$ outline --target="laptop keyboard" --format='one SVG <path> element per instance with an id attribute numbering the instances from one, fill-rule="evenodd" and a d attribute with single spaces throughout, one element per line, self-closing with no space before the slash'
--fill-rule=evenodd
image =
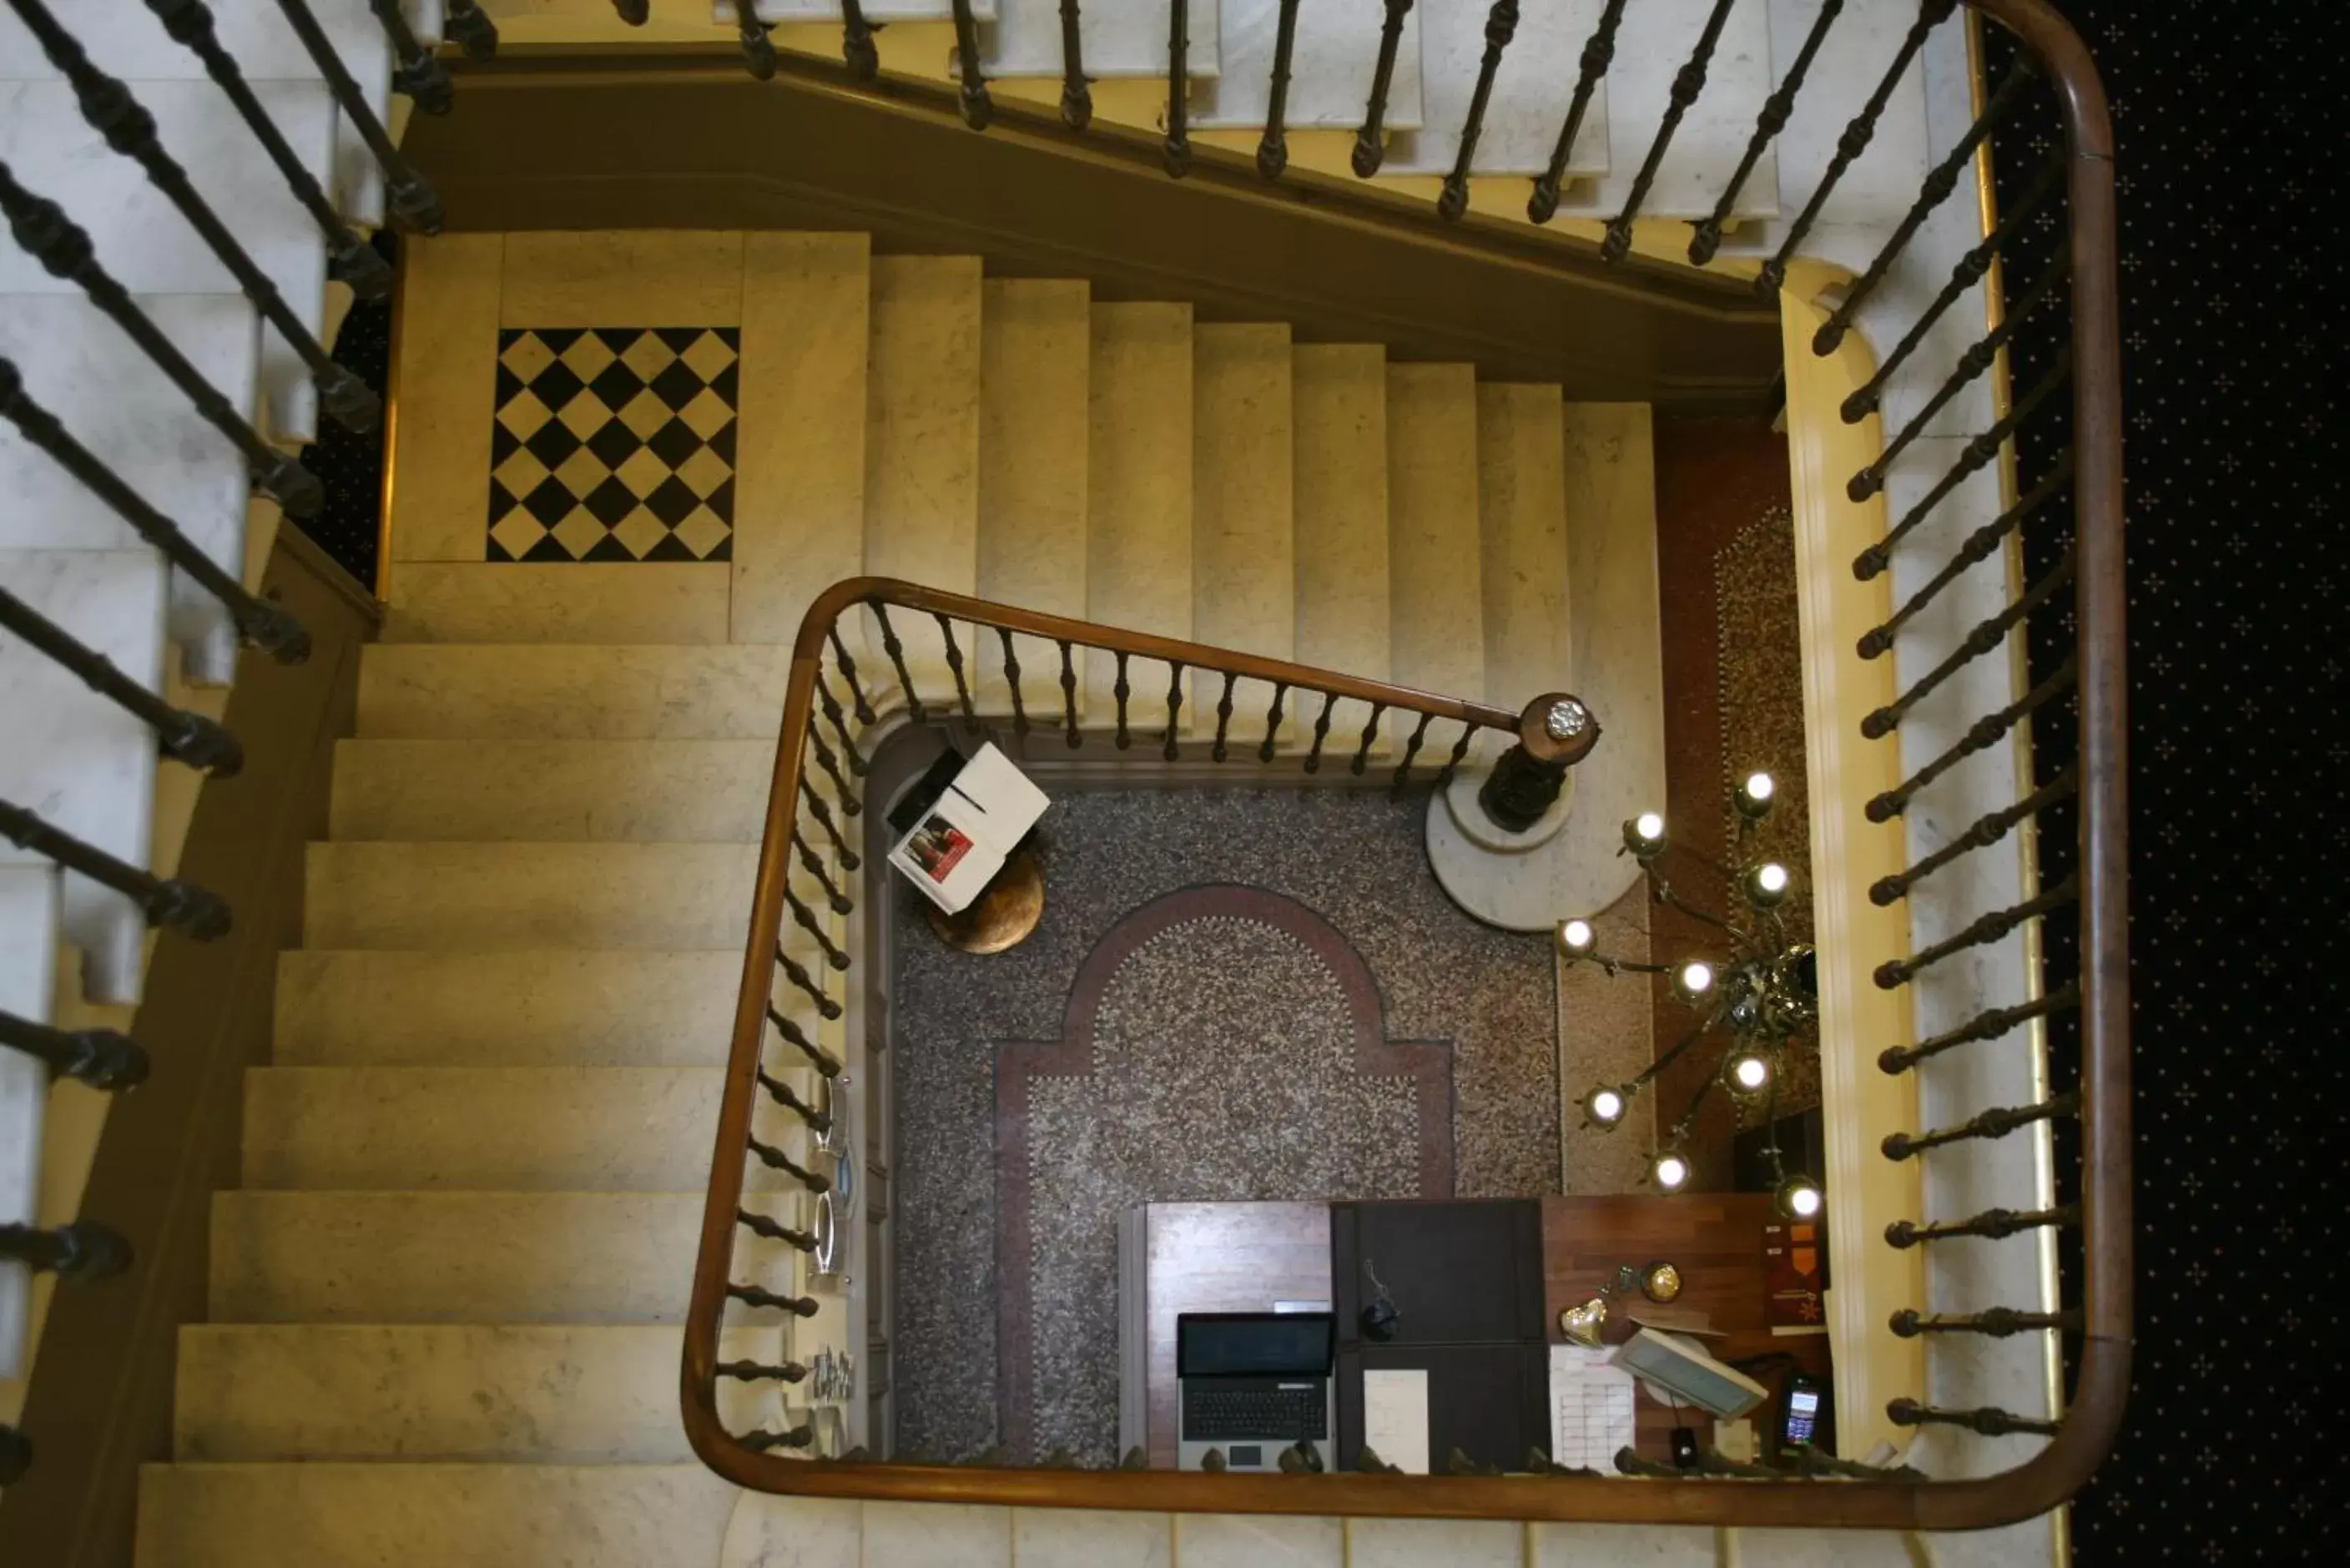
<path id="1" fill-rule="evenodd" d="M 1294 1389 L 1256 1389 L 1189 1386 L 1183 1389 L 1182 1436 L 1185 1440 L 1208 1441 L 1248 1438 L 1326 1439 L 1326 1400 L 1320 1384 Z"/>

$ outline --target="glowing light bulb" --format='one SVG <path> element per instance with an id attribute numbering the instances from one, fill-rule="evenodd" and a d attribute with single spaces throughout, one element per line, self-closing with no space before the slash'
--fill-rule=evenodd
<path id="1" fill-rule="evenodd" d="M 1791 885 L 1791 875 L 1784 866 L 1775 862 L 1765 862 L 1751 867 L 1742 879 L 1742 891 L 1749 902 L 1758 908 L 1771 908 L 1784 900 Z"/>
<path id="2" fill-rule="evenodd" d="M 1636 818 L 1636 826 L 1642 838 L 1652 839 L 1661 838 L 1664 831 L 1664 822 L 1660 814 L 1650 812 L 1642 814 Z"/>
<path id="3" fill-rule="evenodd" d="M 1653 1160 L 1650 1168 L 1651 1179 L 1659 1189 L 1668 1191 L 1676 1190 L 1685 1185 L 1691 1172 L 1685 1158 L 1674 1150 L 1659 1151 Z"/>
<path id="4" fill-rule="evenodd" d="M 1760 1091 L 1768 1085 L 1772 1074 L 1769 1060 L 1758 1053 L 1747 1051 L 1733 1054 L 1725 1065 L 1725 1082 L 1733 1091 L 1750 1095 Z"/>
<path id="5" fill-rule="evenodd" d="M 1716 978 L 1711 965 L 1700 961 L 1693 961 L 1681 966 L 1674 974 L 1672 983 L 1674 991 L 1685 1002 L 1693 1002 L 1702 998 L 1711 991 Z"/>
<path id="6" fill-rule="evenodd" d="M 1637 858 L 1645 861 L 1663 852 L 1666 846 L 1666 823 L 1661 814 L 1650 811 L 1641 813 L 1623 825 L 1624 844 Z"/>
<path id="7" fill-rule="evenodd" d="M 1779 1186 L 1775 1197 L 1776 1205 L 1784 1215 L 1795 1220 L 1811 1220 L 1818 1217 L 1825 1208 L 1825 1195 L 1817 1181 L 1808 1175 L 1800 1173 L 1785 1179 Z"/>
<path id="8" fill-rule="evenodd" d="M 1562 949 L 1571 954 L 1578 955 L 1589 953 L 1596 944 L 1596 931 L 1588 921 L 1579 919 L 1571 919 L 1562 923 L 1558 929 L 1558 940 Z"/>
<path id="9" fill-rule="evenodd" d="M 1741 814 L 1752 820 L 1761 818 L 1770 811 L 1775 794 L 1775 782 L 1768 773 L 1758 771 L 1747 775 L 1736 794 L 1734 804 Z"/>
<path id="10" fill-rule="evenodd" d="M 1627 1107 L 1627 1096 L 1624 1091 L 1615 1087 L 1602 1085 L 1594 1088 L 1586 1096 L 1584 1106 L 1587 1119 L 1596 1126 L 1605 1128 L 1612 1128 L 1622 1121 Z"/>

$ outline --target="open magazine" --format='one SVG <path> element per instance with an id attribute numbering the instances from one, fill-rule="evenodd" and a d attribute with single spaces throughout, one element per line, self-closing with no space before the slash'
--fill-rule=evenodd
<path id="1" fill-rule="evenodd" d="M 889 860 L 934 903 L 948 914 L 960 913 L 982 893 L 1049 805 L 1049 798 L 991 742 L 968 760 L 927 810 L 889 852 Z"/>

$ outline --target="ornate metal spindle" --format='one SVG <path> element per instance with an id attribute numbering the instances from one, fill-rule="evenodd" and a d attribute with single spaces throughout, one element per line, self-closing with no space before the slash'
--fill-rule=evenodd
<path id="1" fill-rule="evenodd" d="M 131 1088 L 148 1078 L 151 1063 L 143 1048 L 127 1035 L 108 1029 L 59 1030 L 0 1011 L 0 1046 L 30 1055 L 43 1062 L 53 1076 L 69 1078 L 103 1092 Z"/>
<path id="2" fill-rule="evenodd" d="M 1168 100 L 1163 153 L 1164 165 L 1171 177 L 1182 178 L 1190 170 L 1191 151 L 1187 131 L 1188 99 L 1188 0 L 1172 0 L 1170 8 L 1170 53 Z"/>
<path id="3" fill-rule="evenodd" d="M 1128 749 L 1130 742 L 1128 714 L 1128 701 L 1131 691 L 1128 679 L 1128 654 L 1122 649 L 1115 653 L 1117 675 L 1113 689 L 1117 715 L 1115 744 L 1119 751 Z"/>
<path id="4" fill-rule="evenodd" d="M 798 852 L 802 865 L 806 871 L 816 878 L 825 890 L 830 909 L 837 914 L 847 915 L 853 911 L 853 902 L 836 883 L 821 858 L 795 826 L 792 832 L 792 841 Z"/>
<path id="5" fill-rule="evenodd" d="M 2049 599 L 2073 578 L 2074 557 L 2069 552 L 2063 561 L 2022 597 L 1976 627 L 1949 656 L 1889 705 L 1874 711 L 1865 717 L 1860 727 L 1864 737 L 1875 740 L 1891 732 L 1908 711 L 1968 662 L 1991 653 L 2001 646 L 2007 633 Z"/>
<path id="6" fill-rule="evenodd" d="M 1920 862 L 1904 871 L 1879 878 L 1870 888 L 1871 901 L 1881 908 L 1904 897 L 1911 887 L 1966 853 L 1997 843 L 2016 823 L 2034 815 L 2076 793 L 2076 777 L 2069 767 L 2055 780 L 2006 808 L 1985 814 L 1963 832 Z"/>
<path id="7" fill-rule="evenodd" d="M 718 1363 L 712 1368 L 714 1375 L 745 1381 L 770 1380 L 795 1384 L 804 1380 L 810 1375 L 807 1367 L 796 1363 L 767 1365 L 743 1360 Z M 802 1251 L 813 1251 L 816 1244 L 814 1237 L 810 1237 Z"/>
<path id="8" fill-rule="evenodd" d="M 884 605 L 879 600 L 868 600 L 881 630 L 885 652 L 894 669 L 906 699 L 910 719 L 918 723 L 927 721 L 928 713 L 918 694 L 904 659 L 902 645 L 890 623 Z"/>
<path id="9" fill-rule="evenodd" d="M 1350 774 L 1360 777 L 1366 771 L 1369 753 L 1376 741 L 1380 720 L 1386 710 L 1386 703 L 1374 702 L 1356 752 L 1350 763 Z"/>
<path id="10" fill-rule="evenodd" d="M 62 1281 L 91 1282 L 121 1273 L 130 1267 L 133 1258 L 130 1243 L 111 1228 L 84 1220 L 49 1229 L 16 1224 L 0 1224 L 0 1258 L 20 1262 L 36 1272 L 54 1273 Z"/>
<path id="11" fill-rule="evenodd" d="M 1299 0 L 1279 0 L 1274 57 L 1272 68 L 1267 119 L 1255 156 L 1260 173 L 1267 179 L 1277 178 L 1286 169 L 1287 156 L 1284 123 Z"/>
<path id="12" fill-rule="evenodd" d="M 860 0 L 843 0 L 843 57 L 855 78 L 863 81 L 871 81 L 879 75 L 879 57 L 875 26 L 866 18 Z"/>
<path id="13" fill-rule="evenodd" d="M 1871 799 L 1865 809 L 1870 820 L 1881 822 L 1901 814 L 1908 799 L 1961 760 L 1993 744 L 2023 718 L 2073 688 L 2076 671 L 2076 661 L 2069 657 L 2061 668 L 2022 697 L 2001 711 L 1977 721 L 1961 739 L 1898 787 Z"/>
<path id="14" fill-rule="evenodd" d="M 1284 717 L 1284 698 L 1288 690 L 1286 683 L 1276 682 L 1270 708 L 1267 714 L 1265 733 L 1258 753 L 1261 763 L 1270 763 L 1274 755 L 1276 736 Z"/>
<path id="15" fill-rule="evenodd" d="M 2060 1422 L 2017 1416 L 1998 1407 L 1986 1407 L 1960 1410 L 1929 1407 L 1908 1398 L 1896 1398 L 1887 1405 L 1887 1418 L 1897 1426 L 1912 1427 L 1932 1424 L 1961 1426 L 1981 1436 L 1992 1438 L 2021 1434 L 2053 1437 L 2059 1431 Z"/>
<path id="16" fill-rule="evenodd" d="M 1069 749 L 1077 749 L 1082 743 L 1076 697 L 1076 681 L 1071 642 L 1060 639 L 1058 645 L 1061 664 L 1060 683 L 1064 695 L 1066 743 Z"/>
<path id="17" fill-rule="evenodd" d="M 488 60 L 495 57 L 500 36 L 494 23 L 480 7 L 476 0 L 444 0 L 443 35 L 458 44 L 467 58 L 478 62 Z"/>
<path id="18" fill-rule="evenodd" d="M 952 622 L 944 613 L 932 612 L 941 630 L 947 662 L 954 683 L 958 703 L 967 728 L 976 730 L 977 719 L 974 705 L 965 675 L 965 658 L 959 644 Z"/>
<path id="19" fill-rule="evenodd" d="M 299 518 L 314 517 L 323 504 L 324 493 L 319 482 L 289 455 L 273 449 L 149 318 L 120 284 L 97 262 L 91 238 L 54 202 L 33 192 L 17 182 L 5 162 L 0 161 L 0 213 L 5 214 L 16 241 L 53 275 L 74 282 L 101 312 L 126 333 L 210 423 L 237 447 L 256 483 L 289 514 Z"/>
<path id="20" fill-rule="evenodd" d="M 1336 698 L 1335 694 L 1325 692 L 1323 703 L 1314 726 L 1312 740 L 1307 755 L 1304 760 L 1304 769 L 1308 774 L 1318 773 L 1321 754 L 1330 726 Z"/>
<path id="21" fill-rule="evenodd" d="M 841 638 L 837 622 L 827 628 L 827 635 L 834 652 L 836 663 L 850 694 L 852 710 L 861 724 L 869 727 L 876 723 L 877 717 L 856 676 L 857 666 Z"/>
<path id="22" fill-rule="evenodd" d="M 1708 68 L 1734 0 L 1715 0 L 1692 53 L 1675 74 L 1661 122 L 1619 213 L 1608 223 L 1601 248 L 1602 260 L 1612 264 L 1628 254 L 1632 240 L 1632 225 L 1653 184 L 1658 171 L 1682 119 L 1700 96 L 1707 79 Z"/>
<path id="23" fill-rule="evenodd" d="M 650 0 L 612 0 L 613 8 L 619 18 L 625 24 L 631 26 L 641 26 L 647 23 L 650 14 Z"/>
<path id="24" fill-rule="evenodd" d="M 993 104 L 982 71 L 976 18 L 972 0 L 952 0 L 951 7 L 960 80 L 959 98 L 963 122 L 973 130 L 985 130 L 993 120 Z"/>
<path id="25" fill-rule="evenodd" d="M 2002 1207 L 1990 1208 L 1965 1220 L 1921 1225 L 1908 1220 L 1898 1220 L 1887 1225 L 1884 1240 L 1898 1251 L 1940 1240 L 1960 1237 L 2002 1240 L 2035 1228 L 2077 1226 L 2080 1216 L 2078 1206 L 2069 1204 L 2043 1210 L 2021 1210 Z"/>
<path id="26" fill-rule="evenodd" d="M 150 926 L 172 926 L 196 940 L 211 940 L 227 932 L 232 923 L 229 909 L 215 894 L 181 878 L 159 878 L 53 826 L 33 812 L 0 799 L 0 833 L 14 843 L 128 898 L 140 908 Z"/>
<path id="27" fill-rule="evenodd" d="M 2005 212 L 1995 230 L 1960 259 L 1945 285 L 1873 373 L 1869 380 L 1846 398 L 1839 409 L 1843 421 L 1855 424 L 1877 409 L 1884 388 L 1944 313 L 1987 275 L 1992 261 L 2051 192 L 2060 189 L 2067 161 L 2061 152 L 2043 166 L 2016 202 Z"/>
<path id="28" fill-rule="evenodd" d="M 211 79 L 222 89 L 326 239 L 331 275 L 362 299 L 376 300 L 388 296 L 392 278 L 390 264 L 343 220 L 255 96 L 235 59 L 218 42 L 211 12 L 202 0 L 145 0 L 172 39 L 199 57 Z M 453 30 L 457 13 L 450 13 Z"/>
<path id="29" fill-rule="evenodd" d="M 803 1449 L 810 1447 L 814 1441 L 813 1425 L 803 1424 L 787 1429 L 761 1429 L 742 1435 L 736 1440 L 753 1452 L 764 1452 L 778 1449 Z"/>
<path id="30" fill-rule="evenodd" d="M 1845 0 L 1824 0 L 1784 78 L 1766 99 L 1741 161 L 1711 213 L 1697 223 L 1688 254 L 1691 265 L 1703 265 L 1712 260 L 1738 198 L 1766 147 L 1785 128 L 1796 98 L 1833 23 L 1840 13 Z"/>
<path id="31" fill-rule="evenodd" d="M 2078 987 L 2069 984 L 2041 998 L 2011 1007 L 1988 1009 L 1958 1027 L 1912 1046 L 1889 1048 L 1880 1054 L 1878 1065 L 1886 1074 L 1898 1075 L 1935 1055 L 1960 1045 L 1993 1040 L 2031 1020 L 2078 1005 Z"/>
<path id="32" fill-rule="evenodd" d="M 835 821 L 830 806 L 804 775 L 800 781 L 801 793 L 810 811 L 831 842 L 836 857 L 846 870 L 854 871 L 859 867 L 860 858 L 846 841 Z"/>
<path id="33" fill-rule="evenodd" d="M 1236 671 L 1228 670 L 1224 672 L 1222 693 L 1217 705 L 1217 727 L 1211 755 L 1214 762 L 1221 763 L 1227 758 L 1227 736 L 1233 708 L 1233 695 L 1238 676 Z"/>
<path id="34" fill-rule="evenodd" d="M 2079 1114 L 2078 1092 L 2070 1091 L 2048 1100 L 2024 1106 L 1989 1108 L 1958 1127 L 1915 1135 L 1898 1133 L 1887 1135 L 1880 1146 L 1886 1158 L 1898 1161 L 1927 1149 L 1952 1142 L 1975 1138 L 1999 1138 L 2031 1123 Z"/>
<path id="35" fill-rule="evenodd" d="M 1183 680 L 1184 666 L 1179 661 L 1170 664 L 1170 682 L 1167 701 L 1168 720 L 1162 749 L 1162 758 L 1170 763 L 1177 760 L 1180 728 L 1180 711 L 1183 700 Z"/>
<path id="36" fill-rule="evenodd" d="M 2068 379 L 2071 366 L 2069 346 L 2054 361 L 2032 389 L 1986 431 L 1971 439 L 1951 468 L 1861 560 L 1865 563 L 1881 562 L 1898 541 L 1921 522 L 1929 511 L 1968 477 L 1996 460 L 2001 446 L 2022 422 Z M 1894 453 L 1890 452 L 1855 474 L 1847 484 L 1847 495 L 1855 502 L 1865 500 L 1884 489 L 1886 468 Z M 1866 580 L 1876 573 L 1861 573 L 1857 564 L 1855 570 Z"/>
<path id="37" fill-rule="evenodd" d="M 1448 786 L 1470 750 L 1476 727 L 1464 722 L 1462 729 L 1449 755 L 1434 781 L 1434 787 L 1440 792 Z"/>
<path id="38" fill-rule="evenodd" d="M 861 777 L 868 772 L 868 764 L 858 749 L 852 731 L 848 727 L 844 708 L 832 690 L 818 661 L 814 670 L 814 684 L 819 706 L 839 742 L 842 753 L 852 774 Z"/>
<path id="39" fill-rule="evenodd" d="M 785 1151 L 754 1137 L 748 1137 L 745 1142 L 749 1152 L 763 1164 L 792 1178 L 815 1193 L 821 1194 L 830 1190 L 832 1184 L 827 1178 L 794 1161 Z"/>
<path id="40" fill-rule="evenodd" d="M 2074 471 L 2070 449 L 2060 454 L 2051 472 L 2004 512 L 1970 535 L 1949 562 L 1884 623 L 1865 634 L 1856 646 L 1860 658 L 1874 659 L 1891 649 L 1897 631 L 1963 573 L 1990 557 L 2002 539 L 2069 483 Z"/>
<path id="41" fill-rule="evenodd" d="M 1597 86 L 1612 65 L 1618 26 L 1625 8 L 1625 0 L 1609 0 L 1581 53 L 1576 83 L 1558 137 L 1544 171 L 1535 179 L 1528 205 L 1528 217 L 1537 224 L 1547 223 L 1558 208 L 1567 161 Z"/>
<path id="42" fill-rule="evenodd" d="M 1469 199 L 1469 177 L 1483 117 L 1490 101 L 1492 85 L 1504 49 L 1512 39 L 1520 16 L 1515 0 L 1496 0 L 1489 13 L 1484 32 L 1485 47 L 1475 88 L 1463 126 L 1454 167 L 1445 179 L 1436 209 L 1446 221 L 1457 221 L 1466 213 Z"/>
<path id="43" fill-rule="evenodd" d="M 1912 1308 L 1894 1313 L 1888 1326 L 1897 1336 L 1909 1338 L 1930 1333 L 1972 1333 L 2004 1338 L 2021 1332 L 2050 1329 L 2076 1334 L 2081 1327 L 2080 1314 L 2070 1310 L 2054 1313 L 2026 1312 L 2006 1307 L 1995 1307 L 1978 1314 L 1922 1315 Z"/>
<path id="44" fill-rule="evenodd" d="M 1410 768 L 1423 743 L 1426 734 L 1434 716 L 1431 712 L 1423 711 L 1409 737 L 1400 761 L 1394 774 L 1392 789 L 1399 796 L 1407 785 Z"/>
<path id="45" fill-rule="evenodd" d="M 448 73 L 432 51 L 422 44 L 409 23 L 399 0 L 368 0 L 389 39 L 398 61 L 392 75 L 391 87 L 412 99 L 420 110 L 436 116 L 447 115 L 453 103 L 453 87 Z"/>
<path id="46" fill-rule="evenodd" d="M 805 1252 L 813 1252 L 817 1243 L 815 1235 L 782 1224 L 772 1218 L 749 1210 L 738 1208 L 736 1218 L 739 1224 L 763 1238 L 778 1241 Z"/>
<path id="47" fill-rule="evenodd" d="M 232 776 L 242 768 L 242 746 L 228 730 L 207 717 L 175 708 L 125 674 L 109 659 L 89 648 L 5 588 L 0 588 L 0 627 L 26 641 L 92 689 L 155 730 L 162 754 L 215 777 Z"/>
<path id="48" fill-rule="evenodd" d="M 752 1307 L 781 1310 L 803 1318 L 816 1316 L 820 1308 L 816 1301 L 809 1297 L 795 1297 L 778 1294 L 755 1286 L 730 1282 L 726 1293 L 728 1297 Z"/>
<path id="49" fill-rule="evenodd" d="M 734 0 L 738 39 L 746 70 L 757 80 L 771 80 L 778 69 L 779 58 L 766 25 L 758 18 L 754 0 Z"/>
<path id="50" fill-rule="evenodd" d="M 1014 636 L 1009 628 L 998 627 L 1004 672 L 1013 709 L 1014 735 L 1024 737 L 1029 732 L 1030 725 L 1024 708 L 1021 667 L 1016 653 Z"/>
<path id="51" fill-rule="evenodd" d="M 827 1079 L 837 1079 L 843 1069 L 841 1063 L 808 1036 L 798 1023 L 770 1004 L 767 1009 L 768 1019 L 783 1039 L 807 1058 L 818 1075 Z"/>
<path id="52" fill-rule="evenodd" d="M 1093 108 L 1088 81 L 1084 72 L 1079 0 L 1060 0 L 1060 16 L 1063 61 L 1063 87 L 1059 106 L 1064 122 L 1080 132 L 1089 126 Z"/>
<path id="53" fill-rule="evenodd" d="M 1411 9 L 1413 0 L 1386 0 L 1379 48 L 1363 123 L 1358 130 L 1351 157 L 1351 167 L 1358 177 L 1367 179 L 1377 172 L 1384 159 L 1383 126 L 1405 17 Z"/>
<path id="54" fill-rule="evenodd" d="M 1977 149 L 2012 107 L 2023 86 L 2036 74 L 2028 56 L 2020 57 L 1967 132 L 1926 178 L 1917 201 L 1814 337 L 1814 354 L 1823 357 L 1835 351 L 1896 260 L 1930 214 L 1956 191 L 1960 177 L 1973 159 Z"/>
<path id="55" fill-rule="evenodd" d="M 800 1098 L 788 1084 L 769 1075 L 762 1068 L 757 1071 L 757 1082 L 775 1102 L 795 1115 L 802 1123 L 819 1135 L 828 1132 L 834 1125 L 834 1118 Z"/>
<path id="56" fill-rule="evenodd" d="M 389 134 L 305 0 L 275 0 L 345 115 L 358 130 L 383 175 L 389 209 L 399 220 L 426 235 L 438 235 L 443 225 L 443 215 L 437 195 L 417 171 L 400 157 Z"/>
<path id="57" fill-rule="evenodd" d="M 785 971 L 788 980 L 808 998 L 826 1019 L 838 1019 L 845 1012 L 842 1004 L 827 994 L 822 987 L 805 967 L 790 956 L 782 943 L 778 942 L 775 948 L 775 958 Z"/>
<path id="58" fill-rule="evenodd" d="M 812 727 L 807 732 L 808 742 L 817 765 L 834 785 L 839 799 L 840 807 L 845 815 L 853 816 L 861 813 L 862 807 L 840 770 L 837 758 L 817 731 Z"/>
<path id="59" fill-rule="evenodd" d="M 1839 137 L 1835 153 L 1773 256 L 1762 267 L 1755 284 L 1758 293 L 1774 293 L 1783 283 L 1787 265 L 1809 233 L 1831 192 L 1846 170 L 1867 148 L 1879 118 L 1900 79 L 1922 47 L 1929 34 L 1955 11 L 1958 0 L 1924 0 L 1895 57 L 1866 103 Z"/>
<path id="60" fill-rule="evenodd" d="M 1879 965 L 1872 975 L 1878 988 L 1891 991 L 1906 983 L 1924 970 L 1955 953 L 2001 939 L 2030 920 L 2078 899 L 2079 884 L 2077 873 L 2033 898 L 2012 906 L 1982 915 L 1953 935 L 1904 960 L 1892 960 Z"/>
<path id="61" fill-rule="evenodd" d="M 787 884 L 784 896 L 795 921 L 806 930 L 823 952 L 828 964 L 836 971 L 844 971 L 850 967 L 850 957 L 834 943 L 811 908 Z"/>

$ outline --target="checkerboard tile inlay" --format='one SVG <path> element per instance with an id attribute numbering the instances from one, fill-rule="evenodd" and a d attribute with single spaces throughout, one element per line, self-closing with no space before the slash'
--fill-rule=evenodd
<path id="1" fill-rule="evenodd" d="M 731 559 L 738 389 L 738 327 L 598 328 L 512 328 L 500 330 L 487 517 L 487 560 L 517 562 L 721 561 Z"/>

